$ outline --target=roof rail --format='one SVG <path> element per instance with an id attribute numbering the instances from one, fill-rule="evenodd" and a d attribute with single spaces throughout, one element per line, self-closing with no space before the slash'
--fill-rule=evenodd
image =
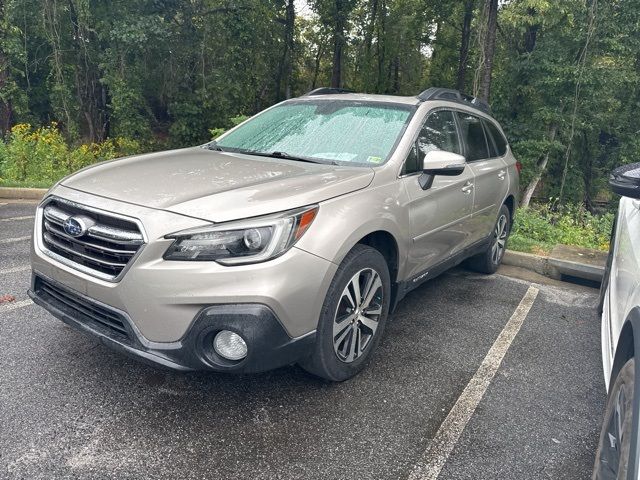
<path id="1" fill-rule="evenodd" d="M 477 109 L 489 114 L 491 114 L 491 109 L 489 104 L 483 100 L 463 93 L 457 90 L 437 87 L 431 87 L 417 95 L 420 101 L 437 100 L 445 100 L 460 103 Z"/>
<path id="2" fill-rule="evenodd" d="M 347 89 L 342 88 L 320 87 L 308 92 L 305 96 L 327 95 L 332 94 L 338 94 L 355 93 L 354 91 Z"/>

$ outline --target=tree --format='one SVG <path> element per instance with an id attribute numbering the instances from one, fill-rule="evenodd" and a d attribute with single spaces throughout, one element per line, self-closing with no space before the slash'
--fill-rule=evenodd
<path id="1" fill-rule="evenodd" d="M 640 36 L 635 34 L 640 23 L 640 4 L 635 0 L 600 2 L 596 0 L 482 0 L 443 0 L 435 3 L 422 0 L 309 0 L 314 16 L 296 11 L 294 0 L 110 0 L 0 0 L 0 133 L 4 135 L 18 121 L 42 126 L 54 121 L 69 143 L 83 143 L 117 137 L 135 138 L 148 150 L 192 145 L 208 140 L 211 128 L 229 128 L 240 115 L 250 115 L 276 102 L 321 86 L 348 87 L 363 92 L 412 95 L 431 85 L 469 90 L 491 101 L 493 114 L 503 126 L 515 155 L 525 166 L 522 174 L 523 206 L 540 198 L 558 198 L 596 209 L 606 197 L 606 173 L 612 166 L 640 159 L 637 113 L 640 103 Z"/>
<path id="2" fill-rule="evenodd" d="M 344 60 L 344 52 L 346 45 L 346 32 L 349 13 L 353 7 L 353 1 L 349 0 L 334 0 L 334 11 L 332 12 L 334 17 L 333 44 L 333 57 L 332 64 L 331 87 L 336 88 L 342 88 L 344 80 L 343 68 Z"/>
<path id="3" fill-rule="evenodd" d="M 471 25 L 473 17 L 474 4 L 474 0 L 465 0 L 462 24 L 458 68 L 456 82 L 456 89 L 463 91 L 465 90 L 467 65 L 469 57 L 469 53 L 471 37 Z"/>
<path id="4" fill-rule="evenodd" d="M 480 60 L 478 68 L 476 83 L 474 94 L 481 99 L 488 102 L 490 98 L 490 94 L 496 39 L 498 7 L 498 0 L 485 0 L 482 19 L 483 25 L 481 26 L 479 38 L 480 46 Z"/>
<path id="5" fill-rule="evenodd" d="M 292 92 L 293 56 L 295 47 L 294 43 L 295 29 L 295 9 L 294 0 L 285 0 L 284 10 L 285 14 L 283 19 L 280 19 L 284 26 L 283 52 L 277 77 L 276 86 L 277 100 L 284 98 L 291 98 Z"/>

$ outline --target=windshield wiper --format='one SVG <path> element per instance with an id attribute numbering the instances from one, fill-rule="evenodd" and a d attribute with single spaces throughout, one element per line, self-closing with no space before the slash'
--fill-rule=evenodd
<path id="1" fill-rule="evenodd" d="M 208 143 L 203 146 L 209 150 L 218 151 L 224 151 L 217 143 L 216 141 L 212 141 Z"/>
<path id="2" fill-rule="evenodd" d="M 285 152 L 281 151 L 265 152 L 247 149 L 237 148 L 222 148 L 214 141 L 202 146 L 211 150 L 239 153 L 247 155 L 251 155 L 282 159 L 318 164 L 328 164 L 336 166 L 340 165 L 337 161 L 333 160 L 316 159 L 307 157 L 291 155 Z"/>
<path id="3" fill-rule="evenodd" d="M 329 162 L 327 162 L 306 157 L 291 155 L 285 152 L 279 151 L 270 152 L 266 152 L 247 150 L 242 150 L 239 152 L 245 154 L 261 156 L 273 158 L 283 159 L 306 162 L 311 163 L 321 164 L 325 164 Z"/>
<path id="4" fill-rule="evenodd" d="M 319 160 L 313 159 L 312 158 L 289 155 L 288 153 L 280 151 L 275 151 L 270 153 L 270 157 L 271 156 L 275 158 L 280 158 L 284 159 L 302 161 L 312 163 L 326 163 Z"/>

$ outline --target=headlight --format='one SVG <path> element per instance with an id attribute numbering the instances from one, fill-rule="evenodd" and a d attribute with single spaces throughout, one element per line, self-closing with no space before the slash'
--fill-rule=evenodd
<path id="1" fill-rule="evenodd" d="M 276 215 L 192 229 L 165 236 L 175 240 L 164 256 L 164 260 L 201 261 L 215 261 L 224 265 L 235 265 L 262 262 L 276 257 L 287 251 L 307 230 L 317 214 L 318 206 L 313 206 L 286 212 Z"/>

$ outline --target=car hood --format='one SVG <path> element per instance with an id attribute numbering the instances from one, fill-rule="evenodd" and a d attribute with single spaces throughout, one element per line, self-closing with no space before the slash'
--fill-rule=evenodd
<path id="1" fill-rule="evenodd" d="M 140 155 L 106 162 L 87 168 L 63 180 L 62 185 L 80 191 L 147 207 L 164 210 L 216 222 L 256 216 L 308 205 L 364 188 L 371 183 L 374 173 L 372 168 L 336 166 L 208 150 L 203 147 L 185 149 Z"/>

